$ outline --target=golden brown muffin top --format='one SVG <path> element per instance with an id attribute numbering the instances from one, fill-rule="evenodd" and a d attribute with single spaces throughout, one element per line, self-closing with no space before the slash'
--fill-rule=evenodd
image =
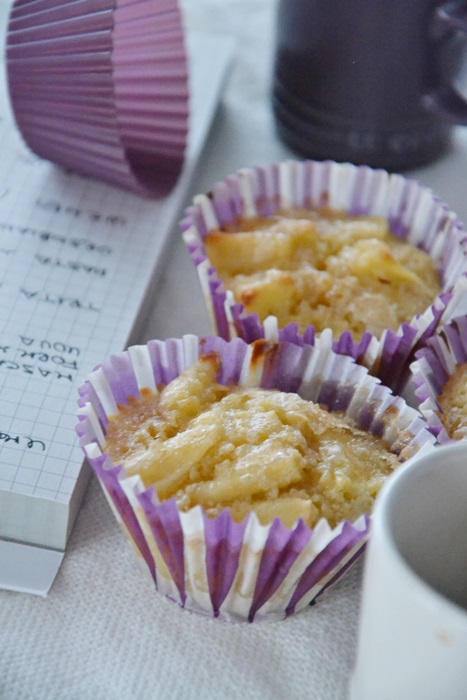
<path id="1" fill-rule="evenodd" d="M 236 300 L 244 305 L 248 314 L 258 313 L 262 322 L 270 315 L 277 316 L 280 328 L 296 321 L 302 333 L 311 324 L 319 331 L 330 328 L 338 335 L 349 329 L 359 339 L 366 330 L 379 337 L 387 327 L 394 329 L 426 310 L 434 301 L 441 288 L 439 274 L 433 261 L 426 252 L 401 240 L 391 233 L 386 218 L 365 216 L 352 217 L 341 213 L 324 210 L 318 211 L 285 210 L 274 216 L 241 219 L 223 228 L 211 231 L 205 239 L 209 259 L 228 289 L 232 291 Z"/>
<path id="2" fill-rule="evenodd" d="M 242 520 L 250 511 L 255 511 L 263 525 L 279 517 L 290 527 L 301 517 L 311 526 L 324 517 L 334 526 L 344 519 L 353 520 L 372 509 L 374 500 L 385 478 L 399 463 L 382 439 L 363 430 L 341 412 L 332 412 L 293 393 L 242 386 L 225 387 L 217 382 L 218 361 L 216 357 L 204 357 L 156 394 L 149 391 L 119 408 L 119 414 L 111 419 L 107 433 L 107 450 L 115 463 L 124 465 L 129 474 L 139 474 L 146 486 L 154 486 L 161 500 L 174 497 L 182 511 L 201 504 L 210 517 L 229 507 L 235 520 Z"/>

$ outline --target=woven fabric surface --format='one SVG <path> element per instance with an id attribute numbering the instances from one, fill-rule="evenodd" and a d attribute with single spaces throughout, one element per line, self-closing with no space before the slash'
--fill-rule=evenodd
<path id="1" fill-rule="evenodd" d="M 93 479 L 87 493 L 63 565 L 47 599 L 0 591 L 0 699 L 5 700 L 110 700 L 226 698 L 248 700 L 293 698 L 297 700 L 340 700 L 345 698 L 349 672 L 353 660 L 361 568 L 358 564 L 313 606 L 279 623 L 233 624 L 216 621 L 184 610 L 157 593 L 113 517 L 97 482 Z"/>

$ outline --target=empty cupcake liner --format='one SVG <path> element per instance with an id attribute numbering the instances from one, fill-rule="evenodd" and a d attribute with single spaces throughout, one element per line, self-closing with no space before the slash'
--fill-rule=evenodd
<path id="1" fill-rule="evenodd" d="M 427 341 L 426 346 L 417 352 L 415 361 L 410 366 L 411 376 L 414 392 L 419 404 L 419 409 L 424 416 L 431 430 L 441 444 L 451 441 L 451 437 L 446 430 L 440 416 L 443 412 L 439 402 L 439 398 L 444 386 L 459 364 L 467 362 L 467 315 L 462 315 L 439 327 L 436 334 Z"/>
<path id="2" fill-rule="evenodd" d="M 31 0 L 16 0 L 12 6 L 8 25 L 6 54 L 8 83 L 11 102 L 17 125 L 27 145 L 38 155 L 71 169 L 144 194 L 165 194 L 174 183 L 182 167 L 187 140 L 189 107 L 188 73 L 181 13 L 176 0 Z"/>
<path id="3" fill-rule="evenodd" d="M 315 342 L 318 335 L 311 326 L 300 338 L 294 323 L 285 330 L 278 327 L 277 317 L 270 317 L 262 323 L 257 314 L 248 314 L 241 303 L 236 303 L 232 293 L 227 290 L 208 257 L 204 239 L 212 229 L 235 221 L 238 217 L 267 216 L 285 208 L 317 209 L 325 207 L 346 212 L 352 215 L 376 215 L 386 217 L 394 234 L 429 253 L 441 272 L 442 291 L 429 308 L 395 330 L 386 330 L 379 339 L 367 332 L 359 342 L 348 332 L 331 340 L 334 351 L 348 353 L 395 391 L 399 391 L 407 380 L 408 366 L 415 352 L 434 331 L 445 316 L 454 295 L 454 286 L 467 274 L 466 233 L 457 216 L 427 188 L 400 175 L 346 163 L 303 161 L 288 161 L 279 164 L 243 170 L 215 184 L 209 194 L 196 195 L 181 224 L 184 239 L 197 270 L 203 294 L 215 331 L 223 338 L 241 337 L 248 342 L 261 338 L 276 340 L 296 338 L 298 342 Z"/>
<path id="4" fill-rule="evenodd" d="M 144 562 L 158 590 L 186 609 L 230 621 L 252 621 L 280 619 L 304 608 L 345 571 L 361 552 L 369 533 L 370 519 L 367 513 L 354 522 L 346 521 L 333 528 L 322 518 L 312 530 L 302 519 L 290 530 L 278 519 L 266 526 L 260 524 L 255 514 L 251 513 L 241 522 L 234 522 L 227 508 L 214 518 L 208 518 L 200 505 L 184 513 L 179 510 L 174 499 L 160 502 L 153 487 L 146 490 L 138 476 L 129 476 L 122 465 L 115 465 L 106 452 L 106 427 L 110 417 L 118 412 L 118 406 L 147 387 L 153 391 L 169 382 L 203 355 L 217 354 L 220 359 L 219 381 L 227 385 L 237 384 L 275 388 L 300 394 L 303 398 L 327 405 L 330 410 L 343 410 L 369 431 L 383 436 L 402 462 L 421 450 L 433 449 L 437 443 L 420 415 L 349 357 L 308 345 L 259 341 L 251 345 L 238 338 L 228 341 L 215 337 L 200 339 L 194 336 L 185 336 L 179 339 L 153 340 L 143 346 L 136 346 L 110 358 L 89 375 L 80 391 L 78 435 L 86 457 L 97 475 L 118 520 Z"/>

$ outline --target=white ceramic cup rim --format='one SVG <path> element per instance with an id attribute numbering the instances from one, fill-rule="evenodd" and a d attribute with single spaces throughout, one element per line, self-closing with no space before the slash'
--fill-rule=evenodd
<path id="1" fill-rule="evenodd" d="M 377 539 L 380 544 L 384 543 L 386 556 L 390 558 L 401 574 L 406 577 L 408 584 L 417 586 L 420 595 L 429 600 L 436 600 L 437 606 L 444 606 L 448 615 L 467 619 L 467 610 L 463 607 L 439 591 L 414 570 L 412 566 L 400 549 L 393 531 L 393 509 L 405 486 L 420 479 L 421 473 L 437 472 L 444 467 L 447 471 L 451 462 L 457 463 L 464 456 L 467 472 L 467 441 L 458 441 L 434 448 L 427 453 L 416 455 L 400 467 L 387 481 L 383 487 L 376 501 L 372 522 L 372 533 L 371 538 Z M 442 455 L 443 463 L 439 460 Z"/>

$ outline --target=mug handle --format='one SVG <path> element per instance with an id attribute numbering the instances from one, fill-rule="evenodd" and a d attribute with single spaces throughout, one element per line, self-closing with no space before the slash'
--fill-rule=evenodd
<path id="1" fill-rule="evenodd" d="M 459 125 L 467 125 L 467 102 L 451 84 L 446 84 L 423 97 L 423 103 L 424 107 L 435 113 L 444 120 Z M 461 31 L 467 34 L 467 3 L 460 3 L 451 1 L 437 8 L 432 27 L 433 33 L 436 38 L 443 38 L 453 30 Z"/>

